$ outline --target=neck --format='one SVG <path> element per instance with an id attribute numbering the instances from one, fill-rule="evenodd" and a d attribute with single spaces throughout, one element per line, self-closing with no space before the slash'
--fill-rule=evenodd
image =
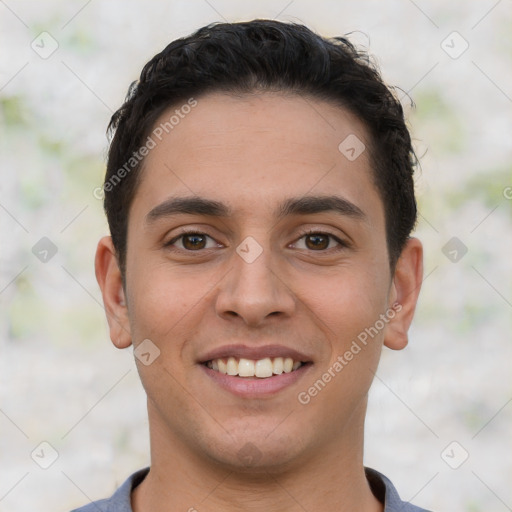
<path id="1" fill-rule="evenodd" d="M 366 479 L 362 460 L 363 442 L 364 409 L 356 414 L 352 425 L 347 425 L 340 438 L 310 450 L 315 453 L 306 455 L 285 467 L 278 466 L 251 468 L 230 467 L 208 458 L 189 449 L 156 421 L 152 421 L 150 412 L 151 469 L 144 481 L 137 487 L 132 496 L 132 505 L 134 512 L 148 512 L 154 510 L 169 512 L 185 511 L 194 512 L 227 512 L 243 510 L 250 512 L 300 512 L 325 509 L 346 512 L 357 510 L 364 512 L 383 512 L 383 506 L 373 495 Z"/>

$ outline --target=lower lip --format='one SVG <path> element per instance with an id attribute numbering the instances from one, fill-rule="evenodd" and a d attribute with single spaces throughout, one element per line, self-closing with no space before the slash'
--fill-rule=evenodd
<path id="1" fill-rule="evenodd" d="M 284 373 L 266 378 L 232 376 L 213 370 L 202 364 L 200 366 L 205 373 L 209 377 L 221 387 L 234 394 L 246 398 L 259 398 L 274 395 L 285 388 L 294 384 L 306 374 L 313 364 L 308 363 L 289 373 Z"/>

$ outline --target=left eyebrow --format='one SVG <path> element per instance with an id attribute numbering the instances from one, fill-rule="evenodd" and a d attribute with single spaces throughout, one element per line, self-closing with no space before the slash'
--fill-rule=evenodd
<path id="1" fill-rule="evenodd" d="M 366 214 L 356 205 L 348 200 L 339 196 L 306 196 L 299 198 L 294 198 L 286 200 L 281 206 L 277 217 L 281 218 L 290 215 L 298 214 L 303 215 L 332 211 L 341 215 L 351 217 L 357 220 L 368 221 Z"/>

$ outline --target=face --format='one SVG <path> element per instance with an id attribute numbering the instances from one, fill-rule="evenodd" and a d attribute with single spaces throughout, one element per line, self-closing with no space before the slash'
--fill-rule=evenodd
<path id="1" fill-rule="evenodd" d="M 265 93 L 238 97 L 214 93 L 198 98 L 197 105 L 149 152 L 129 215 L 125 297 L 114 258 L 108 256 L 108 241 L 100 242 L 96 268 L 111 318 L 111 337 L 118 347 L 132 344 L 151 355 L 137 365 L 147 394 L 152 440 L 229 467 L 263 466 L 269 468 L 311 459 L 331 450 L 334 443 L 348 448 L 350 439 L 362 431 L 367 395 L 384 343 L 401 349 L 412 311 L 408 303 L 416 298 L 411 282 L 418 277 L 419 262 L 403 267 L 399 260 L 397 275 L 390 275 L 383 204 L 373 182 L 367 149 L 354 159 L 351 151 L 340 152 L 339 146 L 349 135 L 369 146 L 366 130 L 357 118 L 340 108 L 319 100 L 291 95 Z M 168 120 L 174 107 L 155 124 Z M 401 274 L 411 277 L 404 288 Z M 397 310 L 390 309 L 404 298 Z"/>

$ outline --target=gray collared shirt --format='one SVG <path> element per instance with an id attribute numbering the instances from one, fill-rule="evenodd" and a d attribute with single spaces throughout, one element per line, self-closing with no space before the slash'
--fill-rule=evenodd
<path id="1" fill-rule="evenodd" d="M 131 505 L 131 492 L 137 485 L 141 483 L 149 471 L 149 467 L 132 474 L 113 495 L 111 498 L 93 502 L 78 509 L 73 510 L 72 512 L 133 512 Z M 384 512 L 428 512 L 428 511 L 401 500 L 395 488 L 389 479 L 380 473 L 370 468 L 365 468 L 367 478 L 373 493 L 385 506 Z"/>

